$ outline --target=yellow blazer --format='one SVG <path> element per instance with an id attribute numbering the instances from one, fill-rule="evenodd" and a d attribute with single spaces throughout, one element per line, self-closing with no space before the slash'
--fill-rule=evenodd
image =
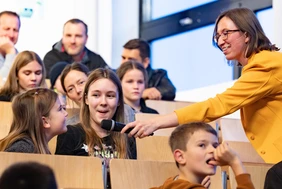
<path id="1" fill-rule="evenodd" d="M 196 121 L 200 121 L 209 122 L 221 117 L 232 113 L 240 109 L 241 115 L 241 120 L 247 136 L 253 146 L 266 163 L 276 163 L 282 160 L 282 53 L 275 51 L 262 51 L 249 57 L 248 64 L 243 69 L 241 77 L 235 82 L 233 86 L 215 97 L 202 102 L 196 103 L 175 111 L 177 115 L 179 123 L 180 124 Z"/>

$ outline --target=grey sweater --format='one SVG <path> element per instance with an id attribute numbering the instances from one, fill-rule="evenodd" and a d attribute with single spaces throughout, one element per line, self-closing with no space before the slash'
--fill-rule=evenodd
<path id="1" fill-rule="evenodd" d="M 31 139 L 29 138 L 23 138 L 21 139 L 20 139 L 16 141 L 8 147 L 5 151 L 8 152 L 14 152 L 31 153 L 35 153 L 35 148 L 33 143 Z"/>

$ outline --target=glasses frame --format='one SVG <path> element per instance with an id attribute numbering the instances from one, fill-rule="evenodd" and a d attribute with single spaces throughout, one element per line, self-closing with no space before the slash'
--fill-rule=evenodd
<path id="1" fill-rule="evenodd" d="M 220 34 L 217 33 L 214 37 L 214 40 L 217 44 L 218 42 L 218 41 L 220 38 L 221 36 L 223 41 L 224 40 L 228 39 L 229 34 L 231 34 L 235 32 L 239 32 L 242 30 L 237 29 L 235 30 L 226 30 L 224 31 Z"/>

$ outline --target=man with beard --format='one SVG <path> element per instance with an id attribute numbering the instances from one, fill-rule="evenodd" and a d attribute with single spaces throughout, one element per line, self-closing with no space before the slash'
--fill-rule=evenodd
<path id="1" fill-rule="evenodd" d="M 53 65 L 59 62 L 66 62 L 70 64 L 75 62 L 84 64 L 91 70 L 102 67 L 102 68 L 109 67 L 105 62 L 101 56 L 93 52 L 86 48 L 86 44 L 88 37 L 88 28 L 86 24 L 82 20 L 78 19 L 71 19 L 64 24 L 63 32 L 63 36 L 61 40 L 55 44 L 53 46 L 52 50 L 48 52 L 45 56 L 43 60 L 46 68 L 47 78 L 49 77 L 51 68 Z"/>

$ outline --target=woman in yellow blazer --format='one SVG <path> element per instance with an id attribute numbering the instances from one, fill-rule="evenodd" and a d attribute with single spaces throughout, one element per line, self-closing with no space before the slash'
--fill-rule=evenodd
<path id="1" fill-rule="evenodd" d="M 158 129 L 171 127 L 190 122 L 200 121 L 209 122 L 234 112 L 240 108 L 241 114 L 241 120 L 248 138 L 261 157 L 268 163 L 276 163 L 282 160 L 282 53 L 276 51 L 280 50 L 275 45 L 271 44 L 270 40 L 266 37 L 261 26 L 254 13 L 250 10 L 246 8 L 237 8 L 226 11 L 219 16 L 216 21 L 213 35 L 214 37 L 214 45 L 218 47 L 224 54 L 227 60 L 236 60 L 243 68 L 242 74 L 232 87 L 210 99 L 185 107 L 167 115 L 145 121 L 136 121 L 129 124 L 123 129 L 123 132 L 130 127 L 135 127 L 130 133 L 131 136 L 143 138 Z"/>

